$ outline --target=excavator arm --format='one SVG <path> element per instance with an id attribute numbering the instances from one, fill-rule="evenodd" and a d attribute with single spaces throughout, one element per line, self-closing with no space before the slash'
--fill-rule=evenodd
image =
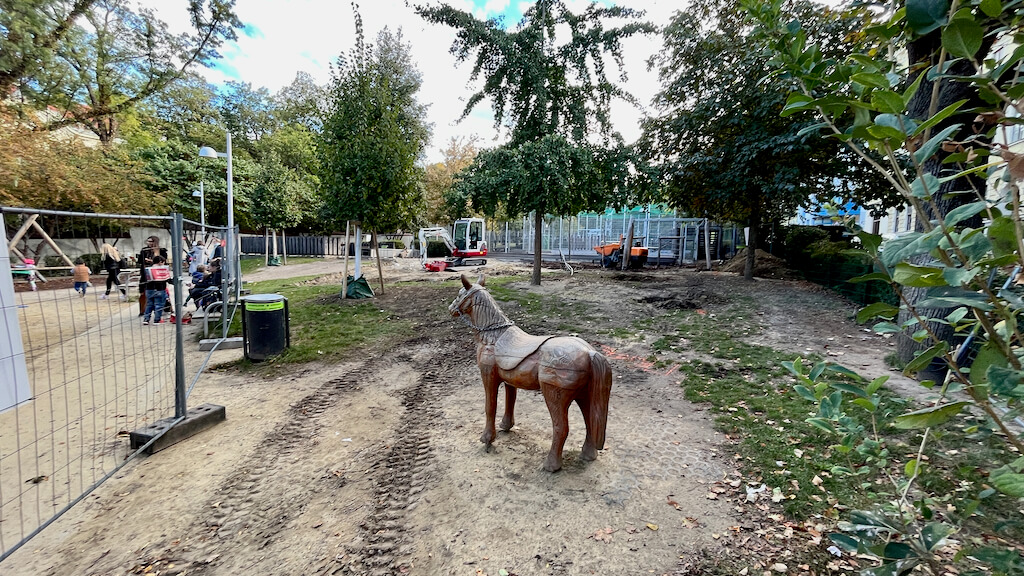
<path id="1" fill-rule="evenodd" d="M 454 242 L 446 228 L 440 227 L 435 227 L 431 228 L 420 228 L 418 236 L 419 236 L 421 257 L 421 264 L 426 265 L 427 259 L 427 250 L 428 240 L 436 238 L 442 240 L 448 249 L 453 253 L 457 250 Z"/>

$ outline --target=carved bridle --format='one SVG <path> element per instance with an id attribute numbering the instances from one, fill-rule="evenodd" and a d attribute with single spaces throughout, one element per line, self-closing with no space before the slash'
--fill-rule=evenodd
<path id="1" fill-rule="evenodd" d="M 468 288 L 462 288 L 457 296 L 449 306 L 449 312 L 453 316 L 465 319 L 466 314 L 463 309 L 463 305 L 471 295 L 482 289 L 479 285 L 475 284 Z"/>
<path id="2" fill-rule="evenodd" d="M 485 290 L 480 284 L 475 284 L 470 287 L 460 289 L 459 294 L 449 307 L 450 313 L 461 320 L 470 328 L 478 332 L 487 332 L 509 327 L 514 325 L 514 321 L 506 318 L 500 320 L 493 325 L 482 327 L 476 326 L 464 311 L 463 306 L 467 301 L 475 303 L 474 300 L 478 298 L 477 294 Z"/>

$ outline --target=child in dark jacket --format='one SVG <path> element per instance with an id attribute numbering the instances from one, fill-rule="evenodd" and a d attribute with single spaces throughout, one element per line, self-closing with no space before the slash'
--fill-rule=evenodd
<path id="1" fill-rule="evenodd" d="M 167 299 L 167 280 L 152 280 L 146 283 L 146 305 L 142 325 L 150 325 L 151 314 L 155 314 L 153 317 L 153 323 L 158 324 L 163 323 L 162 316 Z M 161 255 L 155 255 L 152 260 L 153 266 L 163 266 L 167 261 Z"/>

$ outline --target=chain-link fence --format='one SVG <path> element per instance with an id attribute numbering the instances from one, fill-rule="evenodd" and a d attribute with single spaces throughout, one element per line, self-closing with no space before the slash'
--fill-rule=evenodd
<path id="1" fill-rule="evenodd" d="M 0 253 L 0 515 L 0 562 L 149 446 L 132 446 L 130 434 L 162 420 L 184 418 L 188 396 L 210 356 L 183 354 L 187 339 L 193 347 L 195 327 L 182 322 L 183 313 L 195 306 L 186 304 L 190 282 L 187 264 L 192 258 L 212 259 L 214 252 L 225 264 L 218 292 L 238 296 L 239 269 L 228 230 L 205 227 L 214 235 L 199 237 L 200 224 L 185 221 L 179 216 L 110 215 L 0 208 L 0 228 L 8 248 Z M 158 325 L 154 309 L 147 324 L 143 324 L 140 285 L 146 286 L 140 260 L 143 246 L 167 250 L 171 279 L 167 282 L 170 305 Z"/>

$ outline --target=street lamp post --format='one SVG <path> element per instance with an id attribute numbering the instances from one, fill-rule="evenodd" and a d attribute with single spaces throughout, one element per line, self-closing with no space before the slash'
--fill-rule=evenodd
<path id="1" fill-rule="evenodd" d="M 241 270 L 236 270 L 237 260 L 234 256 L 235 246 L 233 199 L 232 145 L 230 132 L 226 130 L 226 152 L 221 153 L 210 147 L 204 146 L 199 149 L 199 156 L 209 158 L 225 158 L 227 162 L 227 226 L 228 230 L 224 253 L 224 258 L 227 264 L 221 263 L 221 270 L 229 273 L 221 280 L 225 282 L 225 288 L 222 288 L 222 318 L 226 318 L 226 306 L 229 299 L 227 288 L 231 289 L 237 300 L 239 284 L 236 279 L 236 274 Z M 227 322 L 222 320 L 223 328 L 223 336 L 227 338 Z"/>
<path id="2" fill-rule="evenodd" d="M 226 153 L 220 153 L 211 147 L 205 146 L 199 149 L 199 153 L 200 157 L 216 158 L 226 158 L 227 162 L 227 226 L 233 233 L 234 225 L 233 202 L 233 185 L 232 162 L 232 145 L 230 132 L 226 132 Z"/>
<path id="3" fill-rule="evenodd" d="M 201 180 L 200 185 L 200 190 L 196 191 L 193 191 L 192 196 L 200 198 L 201 208 L 201 230 L 202 228 L 201 236 L 204 243 L 206 238 L 205 219 L 205 203 L 204 184 Z"/>

